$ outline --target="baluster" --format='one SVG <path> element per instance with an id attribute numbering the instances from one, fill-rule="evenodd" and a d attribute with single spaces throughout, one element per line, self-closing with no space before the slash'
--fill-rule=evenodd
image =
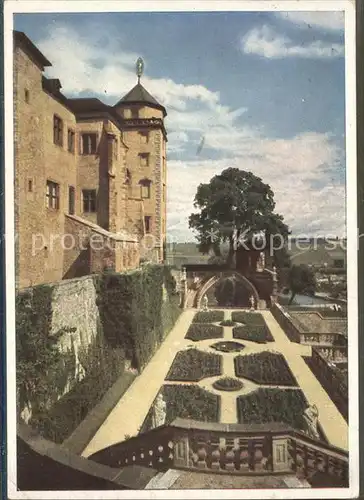
<path id="1" fill-rule="evenodd" d="M 225 469 L 228 471 L 234 471 L 235 469 L 235 455 L 234 446 L 234 442 L 231 438 L 226 440 L 226 449 L 225 460 L 226 458 Z"/>
<path id="2" fill-rule="evenodd" d="M 211 450 L 212 448 L 211 455 L 211 469 L 216 470 L 220 470 L 220 459 L 221 455 L 220 448 L 220 443 L 218 440 L 216 441 L 211 442 Z"/>
<path id="3" fill-rule="evenodd" d="M 206 458 L 207 456 L 207 445 L 205 441 L 199 441 L 198 446 L 197 455 L 198 459 L 197 463 L 197 467 L 201 469 L 207 468 Z"/>

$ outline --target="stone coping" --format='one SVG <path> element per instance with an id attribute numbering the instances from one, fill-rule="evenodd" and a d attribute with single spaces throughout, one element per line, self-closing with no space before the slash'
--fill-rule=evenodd
<path id="1" fill-rule="evenodd" d="M 65 214 L 67 218 L 75 221 L 89 228 L 93 231 L 101 235 L 116 241 L 130 242 L 137 243 L 139 242 L 138 238 L 134 235 L 132 235 L 124 231 L 117 233 L 110 232 L 91 222 L 78 216 L 69 214 Z"/>

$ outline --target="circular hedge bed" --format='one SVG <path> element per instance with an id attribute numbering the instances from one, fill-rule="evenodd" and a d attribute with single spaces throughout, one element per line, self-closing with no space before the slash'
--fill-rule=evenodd
<path id="1" fill-rule="evenodd" d="M 223 327 L 216 325 L 197 323 L 191 324 L 186 334 L 185 338 L 195 341 L 199 341 L 208 339 L 221 338 L 223 337 Z"/>
<path id="2" fill-rule="evenodd" d="M 306 423 L 303 417 L 303 414 L 308 405 L 302 390 L 267 388 L 261 388 L 252 393 L 244 396 L 239 396 L 237 400 L 238 422 L 246 424 L 257 423 L 282 422 L 287 424 L 299 430 L 306 430 Z"/>
<path id="3" fill-rule="evenodd" d="M 290 369 L 283 355 L 279 353 L 274 353 L 266 351 L 260 353 L 243 356 L 238 356 L 234 358 L 235 372 L 236 376 L 249 379 L 259 384 L 265 384 L 291 386 L 298 386 L 297 382 Z"/>
<path id="4" fill-rule="evenodd" d="M 274 341 L 274 339 L 270 332 L 270 331 L 266 325 L 261 325 L 255 324 L 257 325 L 237 326 L 233 328 L 233 338 L 251 341 L 258 343 L 265 343 Z"/>
<path id="5" fill-rule="evenodd" d="M 213 387 L 218 390 L 225 391 L 237 391 L 243 388 L 244 384 L 239 380 L 231 377 L 225 377 L 218 380 L 213 383 Z"/>
<path id="6" fill-rule="evenodd" d="M 223 341 L 213 344 L 211 347 L 216 350 L 222 352 L 227 353 L 234 352 L 238 352 L 242 351 L 245 347 L 244 345 L 238 342 L 230 341 Z"/>
<path id="7" fill-rule="evenodd" d="M 224 320 L 224 311 L 220 310 L 215 310 L 211 311 L 200 311 L 195 315 L 193 319 L 193 323 L 212 323 L 219 322 Z"/>
<path id="8" fill-rule="evenodd" d="M 220 324 L 222 326 L 232 327 L 236 325 L 237 324 L 233 321 L 231 320 L 223 320 L 225 321 L 221 321 Z"/>
<path id="9" fill-rule="evenodd" d="M 181 381 L 190 381 L 195 382 L 207 377 L 217 376 L 222 374 L 222 356 L 217 354 L 208 353 L 200 351 L 194 348 L 192 348 L 185 351 L 178 352 L 166 377 L 166 380 Z"/>
<path id="10" fill-rule="evenodd" d="M 220 397 L 195 385 L 179 385 L 164 385 L 162 389 L 163 397 L 166 403 L 166 422 L 167 424 L 178 418 L 183 418 L 209 422 L 218 422 L 220 415 Z"/>

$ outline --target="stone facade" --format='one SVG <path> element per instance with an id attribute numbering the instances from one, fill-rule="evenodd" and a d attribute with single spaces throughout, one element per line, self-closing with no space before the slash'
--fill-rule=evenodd
<path id="1" fill-rule="evenodd" d="M 46 78 L 43 74 L 44 68 L 52 65 L 23 33 L 14 32 L 14 137 L 15 159 L 15 225 L 17 237 L 16 260 L 17 287 L 22 288 L 45 282 L 52 282 L 87 274 L 110 267 L 117 271 L 137 267 L 141 256 L 159 262 L 163 260 L 166 230 L 166 132 L 164 126 L 165 111 L 139 83 L 135 88 L 139 92 L 128 99 L 123 98 L 114 106 L 108 106 L 95 98 L 69 99 L 62 94 L 60 80 Z M 95 234 L 101 235 L 101 240 L 111 243 L 105 250 L 100 243 L 98 248 L 80 248 L 76 243 Z"/>

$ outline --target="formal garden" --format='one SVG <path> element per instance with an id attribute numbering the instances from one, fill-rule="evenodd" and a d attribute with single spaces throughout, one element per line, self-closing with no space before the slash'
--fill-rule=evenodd
<path id="1" fill-rule="evenodd" d="M 224 320 L 224 311 L 220 310 L 214 310 L 210 311 L 199 311 L 194 317 L 193 322 L 196 323 L 211 323 L 220 322 Z"/>
<path id="2" fill-rule="evenodd" d="M 166 380 L 175 381 L 185 381 L 196 382 L 206 377 L 217 376 L 222 374 L 222 356 L 218 354 L 203 352 L 195 348 L 191 348 L 187 350 L 178 352 L 166 377 Z"/>
<path id="3" fill-rule="evenodd" d="M 240 355 L 234 358 L 235 372 L 236 376 L 248 379 L 258 384 L 267 385 L 298 386 L 297 382 L 290 369 L 283 355 L 279 353 L 265 351 L 263 352 L 242 356 Z"/>

